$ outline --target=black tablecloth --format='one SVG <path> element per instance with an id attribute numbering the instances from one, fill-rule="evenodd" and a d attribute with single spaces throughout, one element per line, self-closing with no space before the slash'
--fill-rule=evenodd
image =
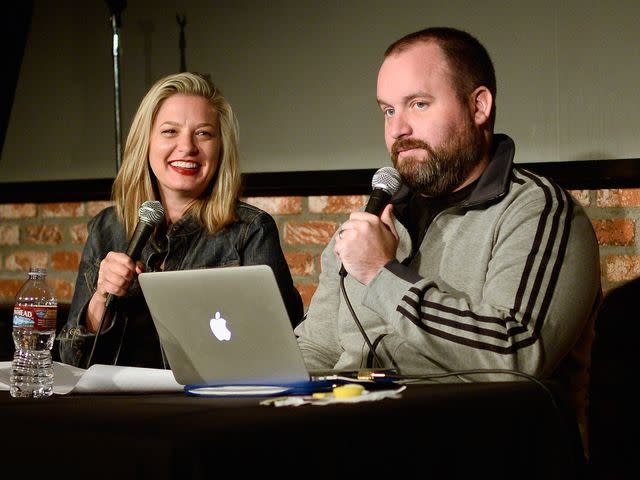
<path id="1" fill-rule="evenodd" d="M 470 475 L 476 478 L 580 479 L 584 469 L 579 436 L 571 415 L 565 410 L 562 398 L 530 381 L 464 384 L 412 384 L 396 399 L 325 406 L 276 407 L 260 405 L 261 398 L 204 398 L 179 394 L 54 396 L 46 399 L 12 399 L 8 392 L 0 392 L 0 416 L 5 447 L 1 450 L 5 468 L 11 463 L 10 452 L 16 450 L 34 473 L 54 470 L 64 478 L 155 478 L 214 478 L 271 476 L 306 477 L 360 475 L 417 474 L 424 478 L 461 478 Z"/>

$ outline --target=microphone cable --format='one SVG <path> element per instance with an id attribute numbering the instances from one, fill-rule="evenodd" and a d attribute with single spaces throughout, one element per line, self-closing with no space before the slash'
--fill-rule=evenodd
<path id="1" fill-rule="evenodd" d="M 94 353 L 98 340 L 99 336 L 102 331 L 102 329 L 107 313 L 110 309 L 105 307 L 100 319 L 99 325 L 95 335 L 91 351 L 87 359 L 86 366 L 87 370 L 91 365 L 91 363 Z M 116 359 L 117 361 L 117 356 Z"/>
<path id="2" fill-rule="evenodd" d="M 372 355 L 373 355 L 374 361 L 380 369 L 383 365 L 376 353 L 375 349 L 371 343 L 354 310 L 352 306 L 348 297 L 344 283 L 346 274 L 346 271 L 342 270 L 340 272 L 340 287 L 347 306 L 352 316 L 354 321 L 366 343 Z"/>

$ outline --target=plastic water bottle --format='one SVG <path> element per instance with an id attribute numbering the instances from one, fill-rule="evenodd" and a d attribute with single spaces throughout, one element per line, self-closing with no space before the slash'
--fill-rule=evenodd
<path id="1" fill-rule="evenodd" d="M 28 278 L 16 295 L 13 319 L 13 339 L 15 347 L 15 352 L 10 377 L 10 394 L 14 397 L 21 397 L 38 398 L 49 397 L 53 392 L 54 377 L 51 352 L 56 334 L 57 308 L 57 300 L 52 288 L 47 282 L 47 270 L 43 268 L 31 268 L 28 274 Z"/>

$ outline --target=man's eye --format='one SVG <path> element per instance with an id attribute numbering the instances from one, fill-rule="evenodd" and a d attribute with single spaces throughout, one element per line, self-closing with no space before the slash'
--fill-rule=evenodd
<path id="1" fill-rule="evenodd" d="M 389 108 L 387 110 L 386 108 L 383 112 L 386 117 L 392 117 L 395 113 L 395 109 Z"/>
<path id="2" fill-rule="evenodd" d="M 416 108 L 419 109 L 424 109 L 428 107 L 427 103 L 423 102 L 416 102 L 415 105 Z"/>

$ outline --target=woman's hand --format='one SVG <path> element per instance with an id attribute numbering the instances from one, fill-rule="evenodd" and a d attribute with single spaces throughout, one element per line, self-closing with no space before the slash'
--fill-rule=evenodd
<path id="1" fill-rule="evenodd" d="M 105 304 L 109 294 L 116 296 L 123 296 L 128 290 L 137 277 L 143 270 L 141 262 L 134 263 L 132 259 L 124 253 L 110 251 L 101 262 L 98 277 L 95 293 L 91 299 L 87 310 L 86 321 L 86 326 L 89 331 L 95 333 L 98 329 L 101 317 L 105 309 Z M 106 317 L 103 329 L 109 324 Z"/>

